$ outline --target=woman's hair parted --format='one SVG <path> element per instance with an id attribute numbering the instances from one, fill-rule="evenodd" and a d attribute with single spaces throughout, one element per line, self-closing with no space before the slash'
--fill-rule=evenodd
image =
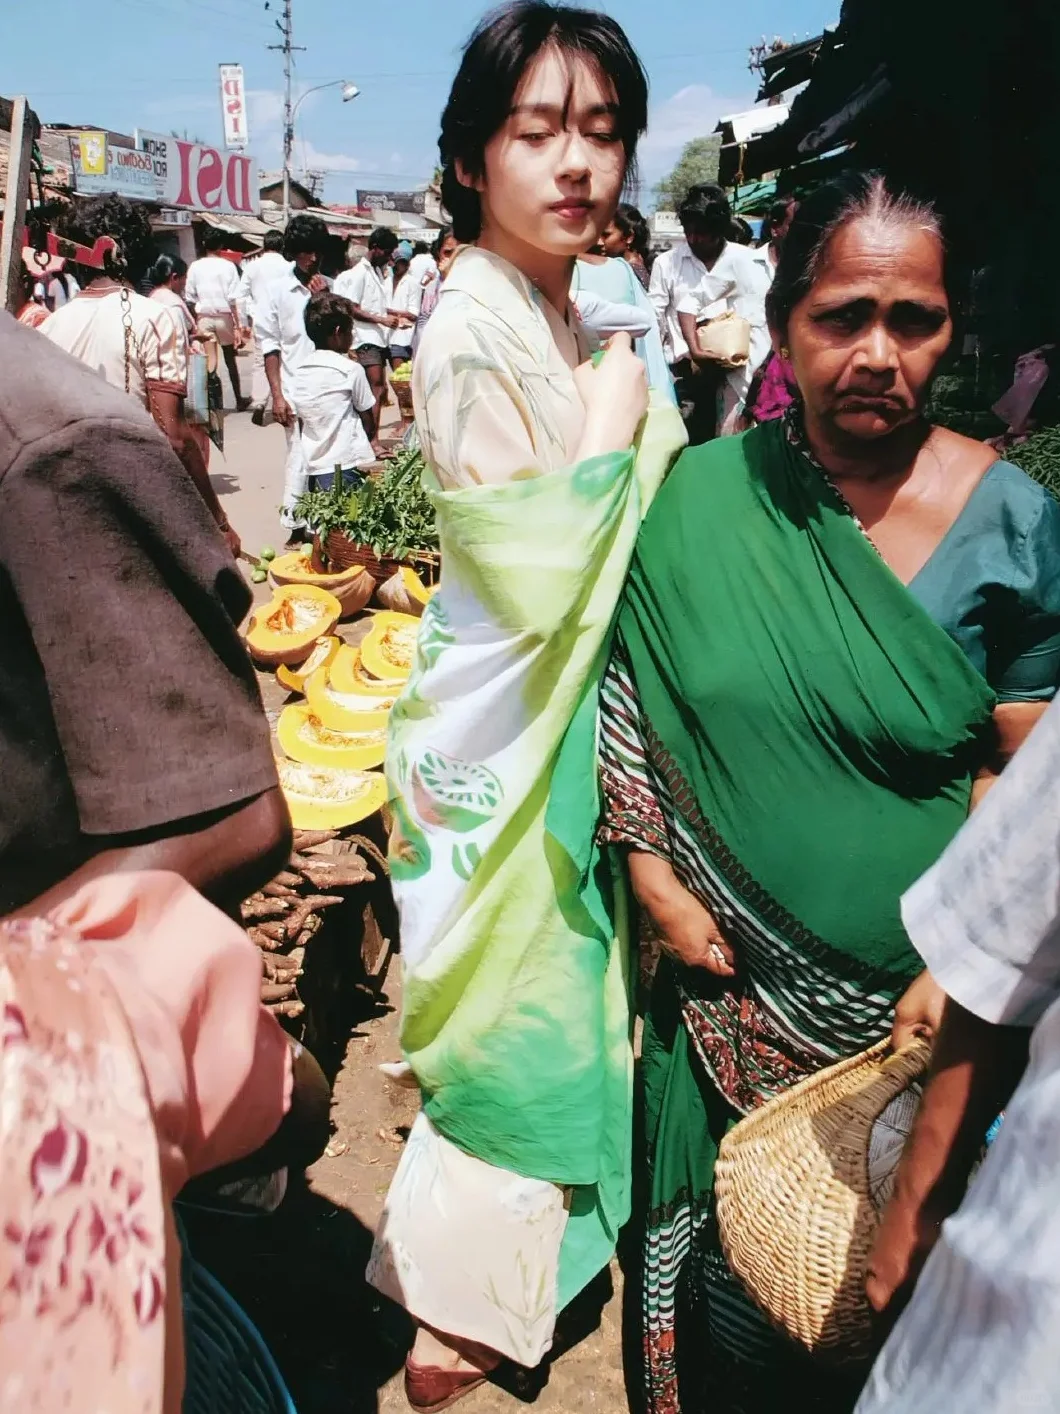
<path id="1" fill-rule="evenodd" d="M 550 4 L 540 0 L 520 0 L 488 15 L 475 30 L 467 45 L 442 118 L 439 148 L 442 167 L 441 201 L 452 217 L 454 234 L 461 243 L 475 241 L 481 232 L 480 194 L 460 182 L 456 170 L 458 162 L 472 179 L 483 176 L 485 147 L 509 119 L 517 89 L 534 58 L 550 47 L 571 58 L 582 58 L 595 66 L 614 88 L 617 107 L 616 126 L 625 153 L 627 176 L 634 170 L 637 141 L 646 129 L 648 84 L 644 68 L 619 24 L 603 13 Z"/>
<path id="2" fill-rule="evenodd" d="M 167 283 L 172 278 L 186 276 L 188 267 L 185 261 L 178 256 L 163 253 L 159 255 L 147 272 L 147 280 L 152 289 L 157 288 Z"/>
<path id="3" fill-rule="evenodd" d="M 885 228 L 915 228 L 933 235 L 945 249 L 941 220 L 935 207 L 903 191 L 893 191 L 879 172 L 849 173 L 819 188 L 801 202 L 780 250 L 774 281 L 765 301 L 769 327 L 783 336 L 794 308 L 812 289 L 829 244 L 839 230 L 853 221 L 869 221 Z"/>

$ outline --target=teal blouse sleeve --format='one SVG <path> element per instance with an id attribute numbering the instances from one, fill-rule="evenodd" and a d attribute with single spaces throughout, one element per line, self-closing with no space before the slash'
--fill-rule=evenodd
<path id="1" fill-rule="evenodd" d="M 1014 590 L 1018 593 L 1020 614 L 1014 626 L 1007 652 L 1001 644 L 996 655 L 997 678 L 993 684 L 1001 701 L 1027 701 L 1052 699 L 1060 682 L 1060 505 L 1049 493 L 1041 492 L 1038 513 L 1030 524 L 1014 558 Z"/>
<path id="2" fill-rule="evenodd" d="M 1000 461 L 988 470 L 960 516 L 909 588 L 936 621 L 946 629 L 998 694 L 1000 702 L 1037 701 L 1053 699 L 1060 684 L 1060 504 L 1020 469 Z"/>

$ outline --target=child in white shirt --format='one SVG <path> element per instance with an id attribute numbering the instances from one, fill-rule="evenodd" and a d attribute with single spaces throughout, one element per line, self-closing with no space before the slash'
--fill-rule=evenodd
<path id="1" fill-rule="evenodd" d="M 325 290 L 309 299 L 305 312 L 305 329 L 316 350 L 298 365 L 292 379 L 291 404 L 299 420 L 302 446 L 311 490 L 331 489 L 336 471 L 342 473 L 342 480 L 356 486 L 363 478 L 362 469 L 377 460 L 372 445 L 376 436 L 375 399 L 362 366 L 348 356 L 353 341 L 353 311 L 349 300 Z"/>

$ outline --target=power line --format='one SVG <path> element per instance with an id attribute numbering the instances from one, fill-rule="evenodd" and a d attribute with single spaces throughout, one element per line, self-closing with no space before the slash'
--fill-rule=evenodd
<path id="1" fill-rule="evenodd" d="M 251 14 L 238 14 L 224 10 L 200 0 L 169 0 L 165 3 L 140 3 L 136 0 L 110 0 L 113 4 L 139 16 L 187 23 L 192 17 L 186 12 L 188 8 L 211 14 L 214 18 L 214 29 L 229 29 L 234 33 L 237 27 L 246 39 L 249 30 L 258 30 L 262 36 L 272 28 L 264 18 Z M 173 8 L 177 5 L 184 5 L 185 9 Z"/>
<path id="2" fill-rule="evenodd" d="M 410 72 L 406 70 L 381 72 L 356 72 L 357 83 L 393 80 L 436 78 L 451 78 L 455 70 L 450 68 L 445 70 Z M 746 46 L 734 48 L 705 51 L 693 56 L 689 53 L 642 56 L 646 65 L 692 60 L 702 63 L 716 57 L 746 52 Z M 120 5 L 143 14 L 160 15 L 166 18 L 178 17 L 177 11 L 164 9 L 159 3 L 141 3 L 137 0 L 110 0 L 113 4 Z M 101 90 L 97 87 L 73 90 L 35 90 L 34 98 L 94 96 Z M 143 87 L 158 88 L 158 76 L 151 78 L 130 78 L 123 81 L 123 87 Z M 307 84 L 332 77 L 328 75 L 307 76 L 302 76 L 302 82 Z M 271 32 L 273 26 L 266 21 L 257 21 L 248 17 L 248 23 L 256 23 Z M 168 0 L 169 4 L 191 4 L 194 0 Z M 213 11 L 215 7 L 195 1 L 196 7 Z M 188 87 L 195 88 L 197 84 L 193 83 Z"/>

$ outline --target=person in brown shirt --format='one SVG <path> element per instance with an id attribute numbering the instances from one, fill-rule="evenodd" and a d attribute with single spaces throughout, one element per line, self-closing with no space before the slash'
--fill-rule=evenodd
<path id="1" fill-rule="evenodd" d="M 127 397 L 38 334 L 0 311 L 0 741 L 0 917 L 45 893 L 44 906 L 99 873 L 133 869 L 172 869 L 229 912 L 281 868 L 290 850 L 290 822 L 278 783 L 256 679 L 236 630 L 251 597 L 203 500 L 156 424 Z"/>

